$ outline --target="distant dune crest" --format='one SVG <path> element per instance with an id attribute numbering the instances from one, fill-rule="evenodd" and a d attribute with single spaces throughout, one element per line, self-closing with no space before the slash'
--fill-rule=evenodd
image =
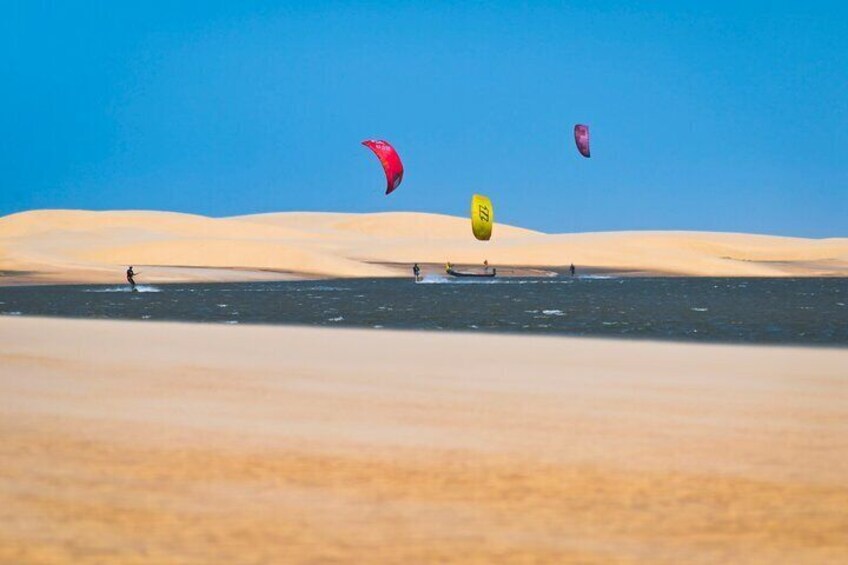
<path id="1" fill-rule="evenodd" d="M 546 234 L 498 223 L 492 240 L 484 243 L 474 240 L 468 219 L 436 214 L 405 212 L 362 214 L 332 213 L 279 213 L 220 218 L 168 212 L 41 210 L 0 217 L 0 283 L 21 284 L 32 282 L 114 282 L 121 279 L 124 265 L 136 264 L 144 282 L 261 280 L 309 277 L 371 277 L 406 276 L 410 263 L 440 265 L 449 260 L 455 264 L 477 265 L 486 260 L 493 265 L 548 269 L 574 264 L 586 268 L 631 273 L 700 276 L 848 276 L 848 238 L 811 239 L 705 232 L 608 232 L 577 234 Z"/>

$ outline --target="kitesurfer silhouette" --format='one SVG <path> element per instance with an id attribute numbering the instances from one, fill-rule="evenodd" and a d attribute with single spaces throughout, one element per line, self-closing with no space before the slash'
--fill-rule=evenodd
<path id="1" fill-rule="evenodd" d="M 574 265 L 573 262 L 570 266 L 570 274 L 572 277 L 576 275 L 575 274 L 576 270 Z"/>
<path id="2" fill-rule="evenodd" d="M 414 278 L 416 282 L 420 280 L 420 268 L 419 266 L 416 262 L 413 267 Z"/>
<path id="3" fill-rule="evenodd" d="M 133 266 L 129 266 L 129 267 L 126 272 L 126 277 L 128 282 L 131 286 L 131 290 L 135 291 L 136 287 L 136 284 L 134 280 L 134 278 L 135 274 L 133 270 Z"/>

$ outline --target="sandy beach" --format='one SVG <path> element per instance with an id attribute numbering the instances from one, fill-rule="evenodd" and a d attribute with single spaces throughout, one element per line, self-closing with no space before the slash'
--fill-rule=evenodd
<path id="1" fill-rule="evenodd" d="M 121 282 L 127 265 L 136 265 L 140 283 L 222 282 L 331 277 L 378 277 L 409 276 L 412 262 L 424 263 L 424 272 L 442 273 L 445 262 L 479 267 L 486 259 L 504 275 L 543 275 L 561 271 L 574 262 L 582 272 L 604 272 L 625 275 L 718 276 L 848 276 L 848 238 L 810 239 L 744 234 L 693 232 L 611 232 L 567 234 L 547 234 L 496 223 L 493 238 L 485 243 L 472 238 L 469 219 L 443 215 L 406 212 L 364 214 L 295 212 L 221 218 L 167 212 L 119 211 L 38 210 L 0 217 L 0 284 L 103 283 Z"/>
<path id="2" fill-rule="evenodd" d="M 848 350 L 730 346 L 462 334 L 41 319 L 3 317 L 0 326 L 0 563 L 403 562 L 463 561 L 676 563 L 690 562 L 834 563 L 848 561 Z"/>

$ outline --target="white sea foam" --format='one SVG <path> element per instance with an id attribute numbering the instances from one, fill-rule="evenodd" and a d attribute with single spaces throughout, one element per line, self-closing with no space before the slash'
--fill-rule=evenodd
<path id="1" fill-rule="evenodd" d="M 701 307 L 692 307 L 694 308 L 690 308 L 690 310 L 698 312 L 706 312 L 710 309 L 702 307 Z"/>
<path id="2" fill-rule="evenodd" d="M 119 286 L 117 287 L 113 287 L 93 289 L 86 289 L 82 292 L 99 293 L 109 293 L 124 292 L 126 293 L 133 292 L 129 286 Z M 141 293 L 156 293 L 161 292 L 161 289 L 148 285 L 137 285 L 135 291 Z"/>
<path id="3" fill-rule="evenodd" d="M 458 278 L 441 275 L 425 275 L 415 284 L 447 284 L 456 285 L 479 284 L 509 284 L 508 279 L 486 278 Z"/>
<path id="4" fill-rule="evenodd" d="M 420 280 L 416 281 L 416 284 L 447 284 L 453 281 L 447 277 L 438 275 L 424 275 Z"/>
<path id="5" fill-rule="evenodd" d="M 548 315 L 549 316 L 553 315 L 554 316 L 563 316 L 565 315 L 563 311 L 556 309 L 544 309 L 546 310 L 542 310 L 542 314 Z"/>

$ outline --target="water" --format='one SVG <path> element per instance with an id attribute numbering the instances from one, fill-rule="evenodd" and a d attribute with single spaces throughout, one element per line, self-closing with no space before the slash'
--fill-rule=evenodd
<path id="1" fill-rule="evenodd" d="M 466 280 L 429 277 L 417 285 L 407 279 L 370 279 L 259 283 L 143 285 L 133 294 L 124 286 L 53 286 L 0 288 L 0 314 L 121 319 L 197 321 L 236 324 L 294 324 L 323 326 L 503 332 L 623 337 L 720 342 L 848 345 L 848 282 L 843 279 L 605 278 L 496 279 Z"/>

